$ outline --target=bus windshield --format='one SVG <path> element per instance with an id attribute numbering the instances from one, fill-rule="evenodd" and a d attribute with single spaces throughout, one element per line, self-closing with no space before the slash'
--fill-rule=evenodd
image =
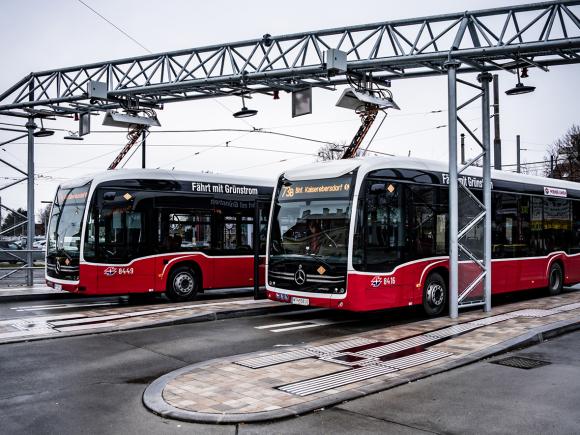
<path id="1" fill-rule="evenodd" d="M 270 264 L 275 266 L 276 260 L 301 259 L 312 258 L 324 266 L 341 269 L 346 268 L 348 239 L 351 207 L 351 188 L 354 175 L 350 174 L 339 178 L 290 182 L 285 179 L 279 183 L 272 217 L 270 241 Z"/>
<path id="2" fill-rule="evenodd" d="M 80 187 L 70 188 L 60 188 L 57 192 L 53 206 L 48 235 L 47 251 L 47 255 L 62 255 L 71 259 L 78 259 L 80 255 L 80 245 L 83 215 L 86 206 L 90 182 L 85 185 Z"/>

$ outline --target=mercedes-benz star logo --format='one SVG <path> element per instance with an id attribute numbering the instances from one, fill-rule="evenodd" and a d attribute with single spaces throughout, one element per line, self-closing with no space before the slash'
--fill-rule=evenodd
<path id="1" fill-rule="evenodd" d="M 306 281 L 306 275 L 301 265 L 300 265 L 298 270 L 295 272 L 294 277 L 295 283 L 299 285 L 303 285 Z"/>
<path id="2" fill-rule="evenodd" d="M 58 258 L 56 261 L 55 268 L 57 272 L 57 273 L 61 273 L 61 265 L 59 261 L 58 262 Z"/>

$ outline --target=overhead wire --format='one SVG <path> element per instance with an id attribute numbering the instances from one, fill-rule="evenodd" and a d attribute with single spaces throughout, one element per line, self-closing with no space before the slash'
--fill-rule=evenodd
<path id="1" fill-rule="evenodd" d="M 292 134 L 270 131 L 263 128 L 242 129 L 230 128 L 215 128 L 211 129 L 194 129 L 172 130 L 157 130 L 151 131 L 152 134 L 171 133 L 199 133 L 222 132 L 241 132 L 250 133 L 269 134 L 274 135 L 307 141 L 324 144 L 335 145 L 337 143 L 330 141 L 326 141 Z M 100 130 L 98 131 L 94 131 L 91 133 L 120 133 L 113 130 Z"/>
<path id="2" fill-rule="evenodd" d="M 97 11 L 82 0 L 76 0 L 116 29 L 132 41 L 138 45 L 150 54 L 154 53 L 146 47 L 140 42 L 130 35 L 125 31 L 115 24 L 110 20 Z M 225 105 L 216 99 L 211 99 L 213 101 L 231 114 L 234 112 Z M 251 124 L 244 119 L 238 119 L 243 122 L 250 127 L 253 128 Z"/>
<path id="3" fill-rule="evenodd" d="M 139 46 L 152 55 L 152 51 L 150 50 L 130 35 L 125 31 L 97 11 L 82 0 L 76 0 L 83 5 L 95 14 L 108 23 Z"/>

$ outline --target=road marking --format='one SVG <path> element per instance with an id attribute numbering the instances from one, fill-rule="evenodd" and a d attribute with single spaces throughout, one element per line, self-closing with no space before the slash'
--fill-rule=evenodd
<path id="1" fill-rule="evenodd" d="M 310 320 L 296 321 L 290 322 L 273 324 L 265 325 L 254 327 L 254 329 L 265 330 L 276 333 L 289 331 L 303 329 L 325 326 L 334 324 L 347 323 L 353 320 L 337 321 L 332 321 L 325 319 L 312 319 Z"/>
<path id="2" fill-rule="evenodd" d="M 274 329 L 270 331 L 272 332 L 282 332 L 294 330 L 310 328 L 322 326 L 324 326 L 325 325 L 317 324 L 309 324 L 305 325 L 291 327 L 278 329 Z"/>
<path id="3" fill-rule="evenodd" d="M 305 321 L 296 321 L 292 322 L 281 323 L 266 325 L 255 327 L 255 329 L 267 329 L 279 327 L 286 326 L 301 324 L 305 323 Z"/>
<path id="4" fill-rule="evenodd" d="M 66 309 L 70 309 L 86 307 L 109 306 L 117 306 L 120 304 L 117 302 L 97 302 L 93 303 L 73 304 L 50 305 L 40 306 L 31 306 L 15 307 L 9 308 L 18 312 L 40 311 L 51 310 Z"/>

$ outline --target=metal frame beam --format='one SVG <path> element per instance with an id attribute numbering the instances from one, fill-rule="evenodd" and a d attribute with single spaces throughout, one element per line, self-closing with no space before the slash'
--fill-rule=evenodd
<path id="1" fill-rule="evenodd" d="M 395 79 L 445 74 L 444 66 L 452 52 L 453 58 L 462 62 L 455 73 L 478 72 L 512 69 L 521 62 L 544 69 L 549 65 L 580 63 L 580 1 L 554 1 L 385 22 L 277 36 L 265 35 L 263 38 L 122 59 L 38 72 L 29 74 L 0 95 L 0 113 L 21 115 L 24 109 L 42 107 L 55 114 L 99 110 L 123 105 L 128 101 L 154 105 L 196 99 L 229 96 L 243 90 L 262 93 L 307 86 L 327 88 L 348 82 L 345 73 L 362 75 L 372 73 L 374 78 Z M 89 109 L 75 104 L 89 100 L 87 86 L 92 81 L 105 82 L 108 90 L 107 100 L 94 100 Z M 347 54 L 347 71 L 334 71 L 327 68 L 325 53 L 330 48 L 339 49 Z"/>

